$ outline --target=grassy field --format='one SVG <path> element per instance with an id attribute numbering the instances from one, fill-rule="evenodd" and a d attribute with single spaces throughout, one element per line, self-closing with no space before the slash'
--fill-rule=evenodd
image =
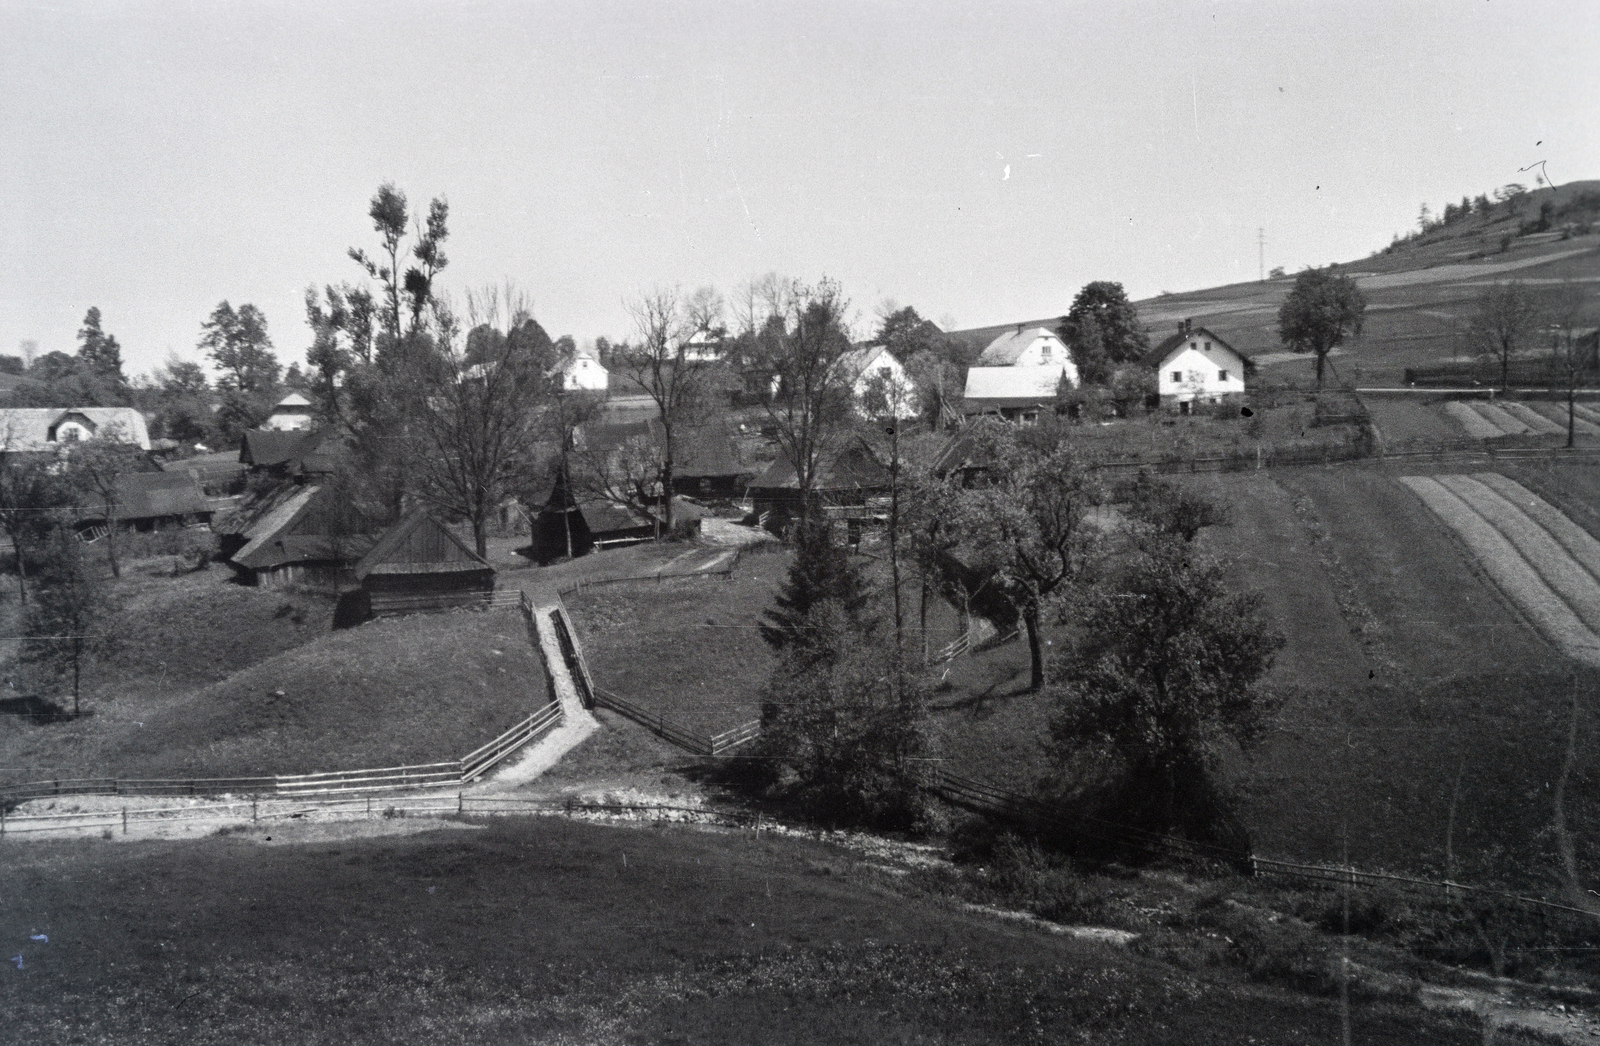
<path id="1" fill-rule="evenodd" d="M 790 556 L 782 551 L 746 554 L 731 580 L 702 580 L 591 588 L 566 600 L 597 684 L 652 711 L 658 711 L 688 730 L 708 735 L 760 716 L 760 693 L 775 661 L 756 628 L 787 573 Z"/>
<path id="2" fill-rule="evenodd" d="M 90 705 L 94 715 L 44 727 L 19 721 L 0 724 L 0 764 L 8 781 L 74 776 L 171 777 L 287 774 L 432 762 L 459 758 L 548 701 L 546 682 L 518 612 L 507 610 L 416 616 L 372 622 L 358 628 L 329 634 L 253 663 L 217 682 L 177 676 L 165 690 L 150 685 L 103 691 Z"/>
<path id="3" fill-rule="evenodd" d="M 1309 1044 L 1338 1041 L 1338 999 L 1307 997 L 1223 968 L 1184 969 L 1116 947 L 1060 937 L 899 890 L 879 858 L 799 839 L 667 829 L 620 829 L 546 820 L 501 820 L 483 827 L 371 839 L 271 843 L 271 830 L 186 843 L 34 843 L 0 847 L 0 933 L 17 956 L 0 985 L 9 1039 L 31 1043 L 339 1043 L 909 1043 L 950 1044 L 1064 1042 Z M 1381 1045 L 1483 1042 L 1476 1018 L 1424 1011 L 1403 994 L 1354 997 L 1349 1021 L 1355 1041 Z"/>

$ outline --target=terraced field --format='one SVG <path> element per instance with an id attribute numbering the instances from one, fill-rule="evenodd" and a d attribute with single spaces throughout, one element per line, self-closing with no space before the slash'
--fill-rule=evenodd
<path id="1" fill-rule="evenodd" d="M 1574 660 L 1600 668 L 1600 542 L 1547 502 L 1516 482 L 1492 472 L 1467 475 L 1401 477 L 1402 481 L 1467 544 L 1492 579 L 1552 644 Z"/>
<path id="2" fill-rule="evenodd" d="M 1543 401 L 1503 401 L 1496 403 L 1469 401 L 1449 401 L 1442 408 L 1471 438 L 1492 439 L 1507 436 L 1566 436 L 1568 419 L 1565 404 Z M 1600 436 L 1600 410 L 1578 403 L 1573 410 L 1573 428 L 1576 436 Z"/>

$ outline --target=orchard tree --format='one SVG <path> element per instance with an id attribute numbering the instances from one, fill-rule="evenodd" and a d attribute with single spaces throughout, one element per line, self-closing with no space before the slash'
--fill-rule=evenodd
<path id="1" fill-rule="evenodd" d="M 1221 844 L 1241 854 L 1249 849 L 1218 776 L 1220 757 L 1228 745 L 1248 745 L 1259 739 L 1277 702 L 1259 686 L 1284 639 L 1268 627 L 1258 594 L 1230 594 L 1220 564 L 1195 556 L 1187 543 L 1170 540 L 1147 546 L 1115 585 L 1100 586 L 1089 598 L 1081 617 L 1087 629 L 1054 692 L 1059 710 L 1053 729 L 1058 759 L 1069 766 L 1081 755 L 1110 760 L 1121 774 L 1102 815 L 1148 831 L 1180 830 L 1199 840 Z"/>
<path id="2" fill-rule="evenodd" d="M 1537 327 L 1540 314 L 1540 304 L 1536 296 L 1526 284 L 1516 280 L 1505 283 L 1496 283 L 1484 289 L 1476 300 L 1470 321 L 1469 336 L 1476 347 L 1495 357 L 1500 366 L 1500 386 L 1503 391 L 1509 384 L 1509 364 L 1514 355 L 1524 346 Z"/>
<path id="3" fill-rule="evenodd" d="M 110 426 L 97 433 L 94 438 L 71 445 L 66 464 L 65 474 L 77 492 L 81 514 L 105 518 L 107 529 L 106 539 L 109 564 L 114 577 L 121 578 L 117 546 L 117 539 L 120 522 L 120 481 L 122 476 L 140 471 L 143 456 L 138 446 L 125 441 L 118 426 Z"/>
<path id="4" fill-rule="evenodd" d="M 1364 296 L 1353 278 L 1338 273 L 1335 265 L 1324 269 L 1307 268 L 1301 271 L 1278 313 L 1280 339 L 1290 352 L 1314 354 L 1318 389 L 1323 386 L 1325 362 L 1329 353 L 1349 336 L 1360 336 L 1366 305 Z"/>
<path id="5" fill-rule="evenodd" d="M 1568 414 L 1566 448 L 1575 446 L 1576 422 L 1575 403 L 1576 391 L 1586 371 L 1592 368 L 1591 356 L 1580 340 L 1579 331 L 1583 325 L 1584 295 L 1579 285 L 1566 279 L 1557 288 L 1548 306 L 1553 344 L 1554 370 L 1566 395 Z"/>
<path id="6" fill-rule="evenodd" d="M 1121 283 L 1112 281 L 1094 281 L 1084 286 L 1075 297 L 1059 328 L 1059 333 L 1071 349 L 1081 372 L 1087 364 L 1079 361 L 1079 355 L 1087 350 L 1086 340 L 1097 332 L 1100 342 L 1100 350 L 1110 365 L 1139 361 L 1149 350 L 1149 337 Z M 1084 357 L 1089 368 L 1108 376 L 1110 366 L 1101 366 L 1095 357 Z"/>
<path id="7" fill-rule="evenodd" d="M 46 547 L 50 534 L 59 522 L 54 516 L 69 511 L 73 500 L 71 490 L 63 483 L 54 463 L 34 453 L 14 449 L 16 443 L 10 422 L 0 428 L 0 528 L 11 542 L 16 564 L 20 603 L 26 607 L 28 600 L 30 559 L 38 557 Z"/>
<path id="8" fill-rule="evenodd" d="M 278 382 L 280 366 L 273 352 L 265 316 L 253 304 L 243 304 L 236 310 L 224 299 L 202 326 L 202 335 L 197 345 L 212 361 L 221 373 L 217 387 L 251 396 L 271 392 Z"/>
<path id="9" fill-rule="evenodd" d="M 93 654 L 106 646 L 101 631 L 103 587 L 84 553 L 84 547 L 67 525 L 53 527 L 41 552 L 39 568 L 35 577 L 35 596 L 24 617 L 19 659 L 48 681 L 64 684 L 70 680 L 74 716 L 79 716 L 82 676 Z"/>
<path id="10" fill-rule="evenodd" d="M 1047 681 L 1041 622 L 1049 606 L 1075 583 L 1083 581 L 1098 557 L 1101 542 L 1098 529 L 1089 521 L 1089 513 L 1104 500 L 1104 490 L 1094 471 L 1085 468 L 1068 442 L 1061 441 L 1052 446 L 1020 440 L 1007 428 L 995 427 L 985 437 L 990 466 L 987 485 L 963 490 L 957 494 L 953 521 L 963 539 L 957 555 L 968 566 L 990 576 L 1025 624 L 1030 652 L 1030 689 L 1039 690 Z"/>

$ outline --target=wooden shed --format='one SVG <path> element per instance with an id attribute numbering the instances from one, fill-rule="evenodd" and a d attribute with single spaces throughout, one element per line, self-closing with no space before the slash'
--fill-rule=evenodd
<path id="1" fill-rule="evenodd" d="M 651 540 L 656 534 L 657 524 L 655 520 L 630 508 L 574 491 L 566 473 L 558 471 L 550 497 L 533 523 L 531 545 L 521 552 L 543 566 L 563 558 L 581 556 L 600 548 L 617 547 Z"/>
<path id="2" fill-rule="evenodd" d="M 378 538 L 376 545 L 355 565 L 354 574 L 367 598 L 371 613 L 376 615 L 485 604 L 492 595 L 495 583 L 495 569 L 429 513 L 420 508 L 412 511 Z"/>

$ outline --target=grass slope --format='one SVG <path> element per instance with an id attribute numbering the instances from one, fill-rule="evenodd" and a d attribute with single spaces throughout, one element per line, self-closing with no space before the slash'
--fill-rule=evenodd
<path id="1" fill-rule="evenodd" d="M 208 687 L 167 693 L 133 693 L 104 700 L 93 717 L 48 727 L 9 725 L 4 748 L 8 778 L 15 780 L 71 775 L 136 777 L 245 776 L 402 765 L 457 759 L 549 701 L 543 669 L 531 649 L 520 613 L 509 610 L 425 615 L 382 620 L 330 635 L 254 664 Z"/>
<path id="2" fill-rule="evenodd" d="M 1338 1004 L 1211 974 L 1193 974 L 1105 945 L 1075 941 L 892 891 L 893 880 L 832 846 L 796 840 L 674 830 L 626 830 L 546 820 L 506 820 L 476 830 L 277 847 L 235 837 L 182 844 L 43 843 L 0 848 L 0 933 L 22 960 L 0 982 L 9 1038 L 28 1043 L 338 1043 L 886 1043 L 964 1044 L 1079 1041 L 1169 1044 L 1227 1043 L 1298 1044 L 1338 1041 Z M 1360 999 L 1352 1004 L 1351 1031 L 1364 1044 L 1480 1042 L 1476 1020 Z"/>

